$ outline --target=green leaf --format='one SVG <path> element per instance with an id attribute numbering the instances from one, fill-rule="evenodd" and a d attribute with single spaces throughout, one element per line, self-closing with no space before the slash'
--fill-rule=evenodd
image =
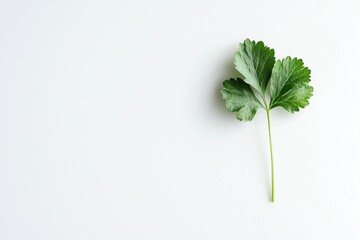
<path id="1" fill-rule="evenodd" d="M 260 93 L 264 96 L 271 74 L 275 61 L 274 50 L 264 45 L 262 41 L 257 42 L 247 39 L 242 43 L 240 43 L 238 51 L 235 54 L 235 62 L 234 60 L 235 68 L 245 77 L 244 81 L 250 85 Z"/>
<path id="2" fill-rule="evenodd" d="M 232 78 L 223 82 L 223 88 L 220 92 L 222 97 L 225 101 L 227 109 L 232 112 L 236 112 L 236 116 L 238 120 L 243 121 L 251 121 L 254 117 L 256 113 L 258 108 L 263 108 L 262 104 L 258 100 L 254 94 L 254 93 L 249 85 L 239 78 L 235 79 Z"/>
<path id="3" fill-rule="evenodd" d="M 239 47 L 238 51 L 235 55 L 235 67 L 240 73 L 241 78 L 227 80 L 223 82 L 223 87 L 220 92 L 226 104 L 226 108 L 232 112 L 236 112 L 236 117 L 242 121 L 249 121 L 253 119 L 258 109 L 263 108 L 266 112 L 270 151 L 271 169 L 271 202 L 275 201 L 275 184 L 274 161 L 272 139 L 270 117 L 270 109 L 280 106 L 292 113 L 308 105 L 313 92 L 313 88 L 308 85 L 310 81 L 310 71 L 303 63 L 301 59 L 287 57 L 280 61 L 279 59 L 275 64 L 274 50 L 265 46 L 263 42 L 257 42 L 246 39 Z M 270 81 L 270 104 L 267 100 L 268 98 L 267 86 Z M 260 102 L 253 92 L 260 94 L 263 102 Z"/>
<path id="4" fill-rule="evenodd" d="M 313 91 L 312 87 L 307 84 L 310 82 L 310 76 L 311 70 L 305 67 L 302 60 L 296 58 L 286 57 L 285 59 L 277 61 L 273 69 L 272 74 L 270 81 L 270 95 L 271 99 L 270 104 L 270 109 L 275 107 L 280 106 L 292 113 L 300 110 L 298 109 L 303 108 L 309 104 L 309 99 L 312 95 Z"/>

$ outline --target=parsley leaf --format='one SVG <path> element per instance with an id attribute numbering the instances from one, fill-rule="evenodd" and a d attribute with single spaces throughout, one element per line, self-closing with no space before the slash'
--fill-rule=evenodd
<path id="1" fill-rule="evenodd" d="M 270 117 L 270 110 L 279 106 L 292 113 L 296 112 L 303 108 L 309 104 L 309 99 L 313 94 L 313 87 L 309 86 L 311 70 L 304 66 L 302 59 L 287 57 L 284 59 L 275 61 L 275 55 L 274 50 L 264 45 L 262 41 L 257 42 L 247 39 L 242 43 L 240 43 L 238 51 L 235 54 L 235 68 L 239 71 L 241 78 L 225 80 L 223 83 L 223 87 L 220 93 L 225 101 L 225 105 L 228 110 L 232 112 L 236 112 L 237 119 L 241 121 L 251 121 L 260 107 L 266 110 L 270 148 L 271 166 L 271 189 L 272 187 L 271 201 L 274 202 L 275 185 L 274 182 L 274 162 L 272 144 Z M 266 90 L 270 84 L 270 103 L 266 102 Z M 261 98 L 260 101 L 256 96 L 253 90 L 255 90 Z"/>
<path id="2" fill-rule="evenodd" d="M 270 109 L 275 107 L 280 106 L 292 113 L 299 110 L 299 108 L 303 108 L 309 104 L 308 99 L 312 96 L 313 88 L 307 84 L 310 82 L 310 74 L 311 72 L 309 68 L 305 67 L 302 60 L 296 58 L 286 57 L 285 59 L 277 61 L 274 66 L 270 81 L 270 97 L 271 95 Z"/>
<path id="3" fill-rule="evenodd" d="M 259 92 L 263 94 L 265 93 L 267 86 L 269 80 L 271 75 L 272 69 L 275 63 L 274 50 L 266 47 L 262 41 L 257 42 L 247 39 L 239 45 L 239 50 L 235 54 L 235 62 L 234 60 L 235 68 L 245 77 L 244 81 L 250 85 Z"/>
<path id="4" fill-rule="evenodd" d="M 258 108 L 264 108 L 257 98 L 249 85 L 239 78 L 235 79 L 232 78 L 223 82 L 223 88 L 221 92 L 223 98 L 226 102 L 226 108 L 232 112 L 236 112 L 236 117 L 241 121 L 251 121 L 257 112 Z"/>

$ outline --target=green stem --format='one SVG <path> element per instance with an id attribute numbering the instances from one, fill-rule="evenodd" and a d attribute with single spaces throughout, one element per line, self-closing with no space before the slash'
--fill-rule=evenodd
<path id="1" fill-rule="evenodd" d="M 270 114 L 269 112 L 270 110 L 268 106 L 266 106 L 267 121 L 268 125 L 268 131 L 270 147 L 271 163 L 271 201 L 274 202 L 275 185 L 274 184 L 274 161 L 273 157 L 272 142 L 271 132 L 270 119 Z"/>

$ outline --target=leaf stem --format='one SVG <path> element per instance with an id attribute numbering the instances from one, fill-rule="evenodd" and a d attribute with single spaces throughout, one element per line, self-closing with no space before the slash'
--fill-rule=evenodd
<path id="1" fill-rule="evenodd" d="M 274 161 L 273 156 L 272 143 L 271 128 L 270 119 L 270 115 L 269 111 L 270 111 L 269 107 L 266 105 L 267 122 L 268 128 L 269 141 L 270 147 L 271 165 L 271 202 L 274 202 L 275 198 L 275 192 L 274 175 Z"/>

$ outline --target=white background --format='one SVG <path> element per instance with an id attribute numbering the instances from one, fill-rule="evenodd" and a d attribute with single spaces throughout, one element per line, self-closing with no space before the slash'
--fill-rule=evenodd
<path id="1" fill-rule="evenodd" d="M 1 0 L 0 7 L 0 239 L 71 240 L 87 239 L 156 240 L 216 240 L 220 239 L 279 240 L 356 240 L 360 239 L 360 107 L 360 1 L 319 1 L 73 1 L 25 1 Z M 276 182 L 276 203 L 269 203 L 270 179 L 269 151 L 265 112 L 261 109 L 251 123 L 238 122 L 232 113 L 226 111 L 219 93 L 223 79 L 238 76 L 232 64 L 234 52 L 245 38 L 263 41 L 274 49 L 278 59 L 287 56 L 300 57 L 312 71 L 312 84 L 315 89 L 310 105 L 298 113 L 290 114 L 281 109 L 272 110 L 272 120 Z"/>

